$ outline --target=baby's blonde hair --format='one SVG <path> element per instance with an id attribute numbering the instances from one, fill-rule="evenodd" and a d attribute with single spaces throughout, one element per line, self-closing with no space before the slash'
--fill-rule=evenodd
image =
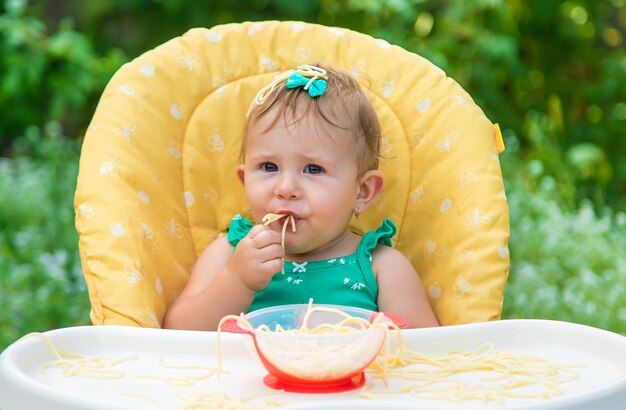
<path id="1" fill-rule="evenodd" d="M 288 89 L 284 83 L 280 84 L 267 98 L 261 105 L 253 105 L 249 112 L 243 136 L 240 159 L 244 161 L 248 130 L 251 125 L 274 107 L 278 110 L 268 128 L 273 127 L 278 118 L 290 119 L 290 124 L 296 124 L 307 115 L 312 115 L 338 128 L 352 130 L 355 146 L 354 154 L 357 162 L 359 176 L 370 170 L 377 169 L 380 155 L 381 127 L 373 106 L 358 82 L 348 73 L 340 69 L 318 66 L 325 69 L 328 77 L 326 89 L 323 95 L 316 97 L 310 97 L 302 87 Z"/>

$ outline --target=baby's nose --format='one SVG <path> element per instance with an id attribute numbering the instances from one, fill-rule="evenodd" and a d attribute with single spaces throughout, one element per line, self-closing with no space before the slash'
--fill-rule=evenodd
<path id="1" fill-rule="evenodd" d="M 288 173 L 283 173 L 279 178 L 278 183 L 275 190 L 275 194 L 280 198 L 287 199 L 296 199 L 300 197 L 300 190 L 297 181 L 296 177 Z"/>

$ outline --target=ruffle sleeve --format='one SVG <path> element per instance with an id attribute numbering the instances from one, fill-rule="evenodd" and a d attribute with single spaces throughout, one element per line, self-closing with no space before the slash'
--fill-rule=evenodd
<path id="1" fill-rule="evenodd" d="M 364 276 L 366 283 L 373 289 L 378 289 L 374 273 L 371 266 L 372 258 L 372 252 L 378 244 L 389 246 L 393 245 L 391 239 L 396 233 L 397 229 L 395 224 L 389 219 L 385 218 L 381 226 L 374 231 L 367 232 L 361 240 L 357 249 L 357 262 L 364 273 L 367 272 Z"/>
<path id="2" fill-rule="evenodd" d="M 232 219 L 228 230 L 227 239 L 231 245 L 236 246 L 248 233 L 254 226 L 251 221 L 245 218 L 240 214 L 236 214 Z"/>
<path id="3" fill-rule="evenodd" d="M 392 246 L 391 238 L 396 234 L 397 229 L 395 224 L 390 219 L 385 218 L 381 226 L 374 231 L 371 231 L 365 234 L 359 246 L 358 252 L 371 252 L 379 243 L 387 246 Z"/>

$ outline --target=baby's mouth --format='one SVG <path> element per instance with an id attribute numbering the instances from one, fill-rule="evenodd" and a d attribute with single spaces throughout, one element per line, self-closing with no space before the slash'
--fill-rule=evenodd
<path id="1" fill-rule="evenodd" d="M 283 233 L 287 227 L 287 225 L 291 225 L 292 231 L 295 232 L 296 230 L 296 224 L 299 219 L 296 215 L 292 213 L 287 211 L 282 211 L 284 212 L 270 213 L 266 214 L 262 219 L 262 220 L 265 225 L 269 225 L 274 222 L 278 222 L 283 228 Z"/>

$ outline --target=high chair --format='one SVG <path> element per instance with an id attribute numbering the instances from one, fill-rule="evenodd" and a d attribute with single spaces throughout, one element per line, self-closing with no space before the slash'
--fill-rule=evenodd
<path id="1" fill-rule="evenodd" d="M 83 142 L 75 201 L 76 219 L 82 265 L 91 303 L 90 317 L 94 324 L 160 327 L 165 313 L 185 285 L 194 262 L 209 243 L 226 231 L 232 217 L 239 212 L 249 218 L 243 189 L 235 173 L 246 112 L 257 91 L 273 79 L 276 74 L 303 64 L 324 63 L 348 70 L 365 88 L 379 115 L 383 129 L 381 169 L 388 179 L 383 194 L 350 227 L 359 234 L 376 228 L 386 216 L 399 226 L 392 244 L 413 263 L 441 325 L 451 325 L 499 319 L 509 267 L 509 219 L 498 155 L 503 148 L 499 131 L 458 84 L 428 60 L 385 41 L 345 29 L 298 22 L 269 21 L 222 25 L 210 29 L 196 28 L 149 51 L 120 68 L 105 89 Z"/>

